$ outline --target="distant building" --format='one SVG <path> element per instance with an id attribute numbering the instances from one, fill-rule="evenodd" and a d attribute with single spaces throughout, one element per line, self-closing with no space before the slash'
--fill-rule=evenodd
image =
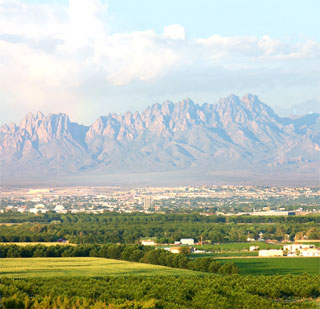
<path id="1" fill-rule="evenodd" d="M 260 232 L 259 235 L 258 241 L 264 241 L 263 234 L 264 233 Z"/>
<path id="2" fill-rule="evenodd" d="M 154 246 L 158 244 L 154 241 L 152 240 L 151 240 L 142 240 L 141 243 L 142 245 L 147 246 Z"/>
<path id="3" fill-rule="evenodd" d="M 190 252 L 198 254 L 205 253 L 207 252 L 204 250 L 203 250 L 194 249 Z"/>
<path id="4" fill-rule="evenodd" d="M 171 253 L 179 254 L 181 250 L 181 247 L 171 247 L 170 250 Z"/>
<path id="5" fill-rule="evenodd" d="M 43 204 L 37 204 L 33 207 L 38 208 L 43 208 L 46 206 Z"/>
<path id="6" fill-rule="evenodd" d="M 36 208 L 32 208 L 28 210 L 30 211 L 28 212 L 36 214 L 39 212 L 40 212 L 40 210 Z"/>
<path id="7" fill-rule="evenodd" d="M 302 244 L 291 244 L 289 245 L 285 245 L 283 248 L 283 249 L 287 254 L 289 256 L 297 256 L 302 255 L 302 251 L 304 251 L 306 255 L 303 256 L 315 256 L 310 253 L 312 255 L 308 255 L 308 250 L 316 249 L 314 245 Z"/>
<path id="8" fill-rule="evenodd" d="M 49 210 L 45 209 L 39 208 L 41 209 L 37 208 L 32 208 L 28 210 L 30 211 L 28 212 L 36 214 L 41 213 L 45 213 Z"/>
<path id="9" fill-rule="evenodd" d="M 259 256 L 267 257 L 278 256 L 283 256 L 283 250 L 279 249 L 272 249 L 268 250 L 259 250 Z"/>
<path id="10" fill-rule="evenodd" d="M 144 200 L 144 209 L 146 210 L 150 209 L 152 205 L 152 201 L 151 197 L 145 197 Z"/>
<path id="11" fill-rule="evenodd" d="M 314 245 L 302 244 L 292 244 L 288 245 L 285 245 L 283 248 L 283 250 L 286 250 L 290 252 L 296 252 L 294 251 L 299 250 L 309 248 L 315 248 L 315 246 Z"/>
<path id="12" fill-rule="evenodd" d="M 295 215 L 297 214 L 293 211 L 280 211 L 271 210 L 267 211 L 258 211 L 250 213 L 250 215 L 255 216 L 286 216 Z"/>
<path id="13" fill-rule="evenodd" d="M 249 251 L 257 251 L 259 248 L 259 246 L 250 246 L 249 249 Z"/>
<path id="14" fill-rule="evenodd" d="M 320 249 L 316 248 L 305 248 L 300 251 L 300 255 L 306 257 L 320 257 Z"/>
<path id="15" fill-rule="evenodd" d="M 194 239 L 188 238 L 184 238 L 186 239 L 181 239 L 180 241 L 182 245 L 194 245 Z"/>
<path id="16" fill-rule="evenodd" d="M 67 213 L 67 211 L 64 207 L 63 205 L 56 205 L 56 207 L 54 209 L 55 212 L 65 214 L 63 213 Z"/>

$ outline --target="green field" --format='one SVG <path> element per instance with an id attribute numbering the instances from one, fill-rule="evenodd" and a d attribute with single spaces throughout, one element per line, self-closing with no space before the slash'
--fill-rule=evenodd
<path id="1" fill-rule="evenodd" d="M 81 257 L 70 257 L 66 258 L 13 258 L 1 259 L 0 268 L 0 276 L 15 278 L 40 277 L 75 277 L 79 276 L 86 277 L 121 276 L 135 275 L 139 276 L 168 275 L 182 276 L 187 275 L 198 275 L 203 273 L 187 270 L 147 264 L 129 262 L 125 261 L 101 258 Z M 256 258 L 219 258 L 218 262 L 233 262 L 240 268 L 240 274 L 246 275 L 249 274 L 253 275 L 296 274 L 301 274 L 305 273 L 312 274 L 320 274 L 320 258 L 305 258 L 301 257 L 295 258 Z"/>
<path id="2" fill-rule="evenodd" d="M 310 274 L 319 275 L 320 273 L 320 258 L 313 258 L 296 257 L 298 258 L 291 257 L 289 258 L 283 257 L 281 258 L 242 258 L 218 259 L 219 262 L 233 262 L 239 267 L 240 273 L 245 275 L 249 274 L 254 275 L 272 275 L 279 274 L 283 275 L 288 274 L 301 274 L 306 273 Z"/>
<path id="3" fill-rule="evenodd" d="M 116 276 L 126 276 L 130 275 L 141 276 L 164 275 L 173 275 L 177 276 L 184 275 L 198 275 L 202 273 L 186 270 L 154 265 L 130 262 L 125 261 L 101 258 L 81 257 L 70 257 L 66 258 L 13 258 L 1 259 L 0 264 L 0 276 L 15 278 L 40 277 L 78 277 L 76 276 L 89 277 Z"/>
<path id="4" fill-rule="evenodd" d="M 202 245 L 204 246 L 197 245 L 193 246 L 199 249 L 214 251 L 219 251 L 223 252 L 228 251 L 236 251 L 249 250 L 250 246 L 259 246 L 260 249 L 279 249 L 283 247 L 283 244 L 279 243 L 280 244 L 267 244 L 263 242 L 259 242 L 255 241 L 256 242 L 244 242 L 224 243 L 208 245 Z"/>
<path id="5" fill-rule="evenodd" d="M 222 257 L 245 257 L 258 256 L 258 251 L 251 252 L 247 251 L 238 251 L 236 252 L 231 252 L 207 253 L 193 253 L 189 256 L 192 258 L 213 257 L 211 258 Z"/>

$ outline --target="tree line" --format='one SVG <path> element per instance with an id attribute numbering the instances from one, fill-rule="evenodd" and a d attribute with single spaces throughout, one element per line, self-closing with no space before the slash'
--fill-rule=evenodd
<path id="1" fill-rule="evenodd" d="M 231 242 L 246 241 L 247 237 L 258 239 L 260 231 L 265 239 L 274 239 L 281 240 L 289 236 L 289 240 L 294 240 L 297 234 L 301 236 L 305 235 L 310 239 L 320 239 L 320 215 L 301 217 L 279 217 L 267 218 L 241 216 L 231 217 L 224 217 L 216 216 L 208 217 L 197 214 L 112 214 L 108 213 L 102 214 L 44 214 L 37 216 L 22 214 L 12 214 L 0 214 L 0 220 L 13 221 L 23 221 L 13 225 L 0 225 L 0 242 L 51 242 L 56 241 L 60 238 L 68 239 L 72 243 L 82 244 L 89 243 L 137 243 L 141 238 L 148 237 L 156 238 L 159 243 L 171 243 L 182 238 L 190 237 L 198 241 L 201 237 L 212 242 Z"/>
<path id="2" fill-rule="evenodd" d="M 226 274 L 234 274 L 239 273 L 238 267 L 233 263 L 220 263 L 211 258 L 207 257 L 194 259 L 188 258 L 187 254 L 174 254 L 162 249 L 152 249 L 152 248 L 140 245 L 131 245 L 109 244 L 105 245 L 90 244 L 86 245 L 72 246 L 64 245 L 51 246 L 37 245 L 20 246 L 14 245 L 0 245 L 0 258 L 20 258 L 43 257 L 96 257 L 107 258 L 165 266 L 204 272 Z"/>
<path id="3" fill-rule="evenodd" d="M 91 214 L 81 213 L 75 214 L 69 213 L 63 214 L 59 214 L 52 211 L 42 214 L 22 213 L 11 211 L 0 213 L 0 223 L 20 223 L 29 222 L 48 223 L 55 221 L 74 223 L 83 222 L 98 222 L 102 223 L 113 222 L 143 222 L 168 222 L 172 221 L 177 222 L 191 222 L 214 223 L 297 223 L 320 223 L 320 214 L 313 214 L 301 216 L 262 216 L 236 215 L 232 216 L 216 215 L 204 216 L 196 212 L 190 213 L 177 213 L 159 214 L 155 213 L 151 214 L 137 213 L 116 213 L 107 211 L 101 214 Z"/>

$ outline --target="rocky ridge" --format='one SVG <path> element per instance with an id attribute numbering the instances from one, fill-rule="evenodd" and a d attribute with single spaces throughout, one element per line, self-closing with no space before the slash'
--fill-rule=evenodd
<path id="1" fill-rule="evenodd" d="M 142 112 L 129 112 L 122 114 L 111 113 L 100 117 L 90 126 L 85 126 L 72 122 L 66 114 L 49 114 L 45 116 L 40 112 L 34 115 L 30 113 L 17 125 L 13 124 L 5 125 L 0 128 L 0 143 L 1 175 L 2 179 L 24 175 L 30 177 L 39 173 L 43 175 L 70 175 L 89 172 L 105 173 L 127 171 L 133 172 L 150 171 L 166 171 L 194 169 L 207 171 L 216 170 L 258 169 L 268 171 L 268 168 L 277 166 L 290 169 L 307 169 L 316 174 L 320 161 L 320 114 L 311 114 L 295 119 L 279 117 L 270 107 L 260 101 L 257 96 L 249 94 L 241 98 L 233 95 L 221 100 L 216 104 L 195 104 L 190 98 L 177 103 L 167 101 L 162 104 L 155 104 L 147 108 Z"/>

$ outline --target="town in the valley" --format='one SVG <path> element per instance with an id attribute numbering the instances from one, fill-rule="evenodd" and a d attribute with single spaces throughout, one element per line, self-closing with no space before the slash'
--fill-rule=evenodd
<path id="1" fill-rule="evenodd" d="M 306 216 L 320 213 L 320 188 L 314 187 L 224 186 L 194 186 L 126 188 L 102 187 L 64 187 L 42 188 L 23 188 L 3 187 L 1 191 L 0 213 L 28 213 L 37 215 L 49 213 L 68 214 L 85 213 L 89 214 L 116 213 L 124 214 L 137 213 L 151 214 L 182 213 L 197 213 L 202 216 L 219 216 L 223 217 L 234 216 L 282 216 L 286 217 L 293 216 Z M 286 234 L 280 239 L 267 239 L 261 231 L 256 237 L 248 234 L 244 241 L 248 243 L 238 252 L 242 255 L 267 257 L 289 257 L 298 256 L 309 257 L 320 256 L 319 241 L 311 239 L 306 235 L 299 233 L 293 238 Z M 187 248 L 193 254 L 208 254 L 222 252 L 218 242 L 216 252 L 210 245 L 216 244 L 201 238 L 196 240 L 185 235 L 186 238 L 178 239 L 173 243 L 163 243 L 151 238 L 140 239 L 141 245 L 157 247 L 175 253 L 179 253 Z M 69 240 L 61 240 L 65 243 Z"/>

